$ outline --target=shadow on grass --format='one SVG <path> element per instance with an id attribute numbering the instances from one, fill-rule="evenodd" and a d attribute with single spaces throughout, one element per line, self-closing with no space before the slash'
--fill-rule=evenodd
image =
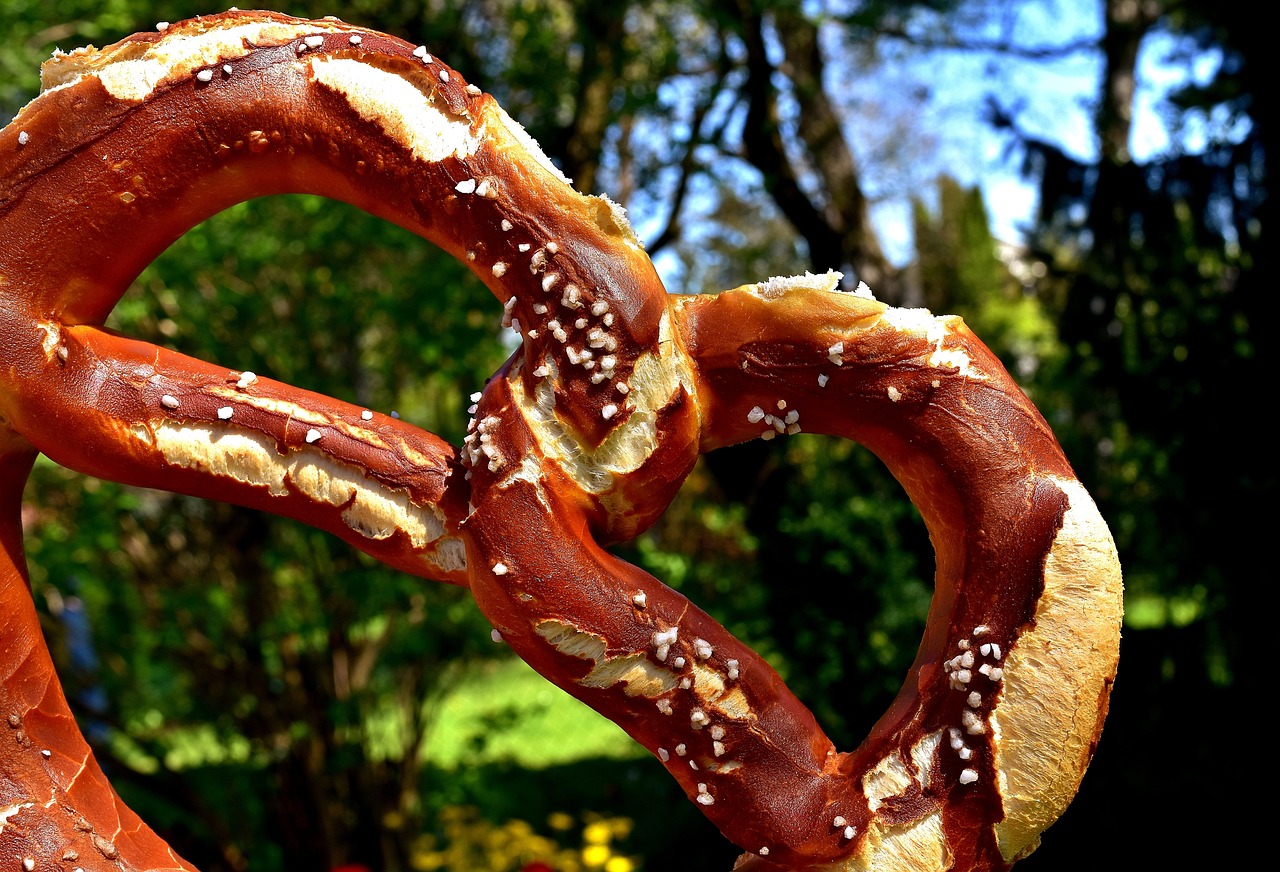
<path id="1" fill-rule="evenodd" d="M 1168 870 L 1253 868 L 1243 854 L 1251 842 L 1237 833 L 1266 833 L 1259 825 L 1268 807 L 1252 796 L 1263 764 L 1256 763 L 1267 729 L 1264 714 L 1241 688 L 1250 685 L 1245 675 L 1237 676 L 1235 687 L 1216 685 L 1203 670 L 1204 627 L 1127 631 L 1111 711 L 1098 751 L 1077 798 L 1060 821 L 1045 832 L 1042 847 L 1016 867 L 1020 872 L 1068 872 L 1141 868 Z M 646 870 L 729 870 L 739 852 L 707 822 L 656 760 L 593 758 L 535 769 L 500 761 L 424 770 L 421 786 L 426 830 L 441 841 L 445 834 L 440 812 L 466 806 L 495 827 L 517 819 L 567 848 L 579 847 L 583 824 L 591 815 L 629 818 L 635 826 L 615 844 L 618 853 L 639 859 Z M 242 764 L 187 771 L 185 781 L 132 777 L 128 770 L 103 761 L 128 801 L 203 869 L 301 869 L 269 825 L 268 799 L 278 788 L 269 771 Z M 230 862 L 213 847 L 233 841 L 247 845 L 243 865 Z M 555 827 L 549 818 L 556 813 L 573 817 L 573 828 Z M 1217 809 L 1207 822 L 1200 807 Z"/>

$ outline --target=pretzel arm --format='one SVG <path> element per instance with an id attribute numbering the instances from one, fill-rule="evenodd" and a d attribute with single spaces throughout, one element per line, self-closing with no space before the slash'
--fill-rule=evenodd
<path id="1" fill-rule="evenodd" d="M 923 868 L 1001 869 L 1034 848 L 1040 832 L 1057 818 L 1073 797 L 1096 744 L 1116 667 L 1122 602 L 1120 571 L 1110 533 L 1072 471 L 1044 420 L 987 349 L 954 317 L 937 318 L 922 310 L 893 309 L 867 299 L 805 287 L 750 286 L 714 297 L 685 298 L 679 303 L 680 324 L 699 375 L 704 449 L 783 432 L 818 432 L 854 439 L 880 455 L 922 513 L 938 556 L 935 592 L 923 642 L 898 698 L 860 747 L 830 768 L 856 786 L 864 801 L 853 808 L 828 806 L 826 840 L 850 836 L 852 851 L 838 869 L 896 868 L 893 857 L 914 856 Z"/>
<path id="2" fill-rule="evenodd" d="M 17 867 L 29 860 L 43 868 L 79 868 L 93 872 L 119 872 L 122 857 L 148 869 L 194 871 L 117 796 L 80 732 L 55 673 L 29 587 L 21 539 L 21 494 L 36 453 L 33 446 L 0 420 L 0 604 L 0 638 L 4 641 L 0 664 L 0 836 L 0 855 Z"/>
<path id="3" fill-rule="evenodd" d="M 576 321 L 611 334 L 609 344 L 654 348 L 666 294 L 620 209 L 603 197 L 582 197 L 497 103 L 421 46 L 334 20 L 302 21 L 271 13 L 230 12 L 171 25 L 161 34 L 137 34 L 104 50 L 76 52 L 45 63 L 44 90 L 0 136 L 0 256 L 7 304 L 16 306 L 9 329 L 21 329 L 25 317 L 68 324 L 101 323 L 136 275 L 186 230 L 234 203 L 276 193 L 315 193 L 347 202 L 407 228 L 464 262 L 506 308 L 506 318 L 523 326 L 524 346 L 531 357 L 562 353 L 565 346 L 603 357 Z M 556 407 L 589 444 L 599 443 L 617 422 L 601 417 L 614 385 L 630 376 L 629 362 L 618 359 L 606 384 L 583 377 L 556 384 Z"/>
<path id="4" fill-rule="evenodd" d="M 806 856 L 788 848 L 814 840 L 826 807 L 851 798 L 848 783 L 822 777 L 836 761 L 832 743 L 767 662 L 683 596 L 636 567 L 607 553 L 598 543 L 607 525 L 596 520 L 600 508 L 546 438 L 541 418 L 520 395 L 520 377 L 509 374 L 492 382 L 480 406 L 492 436 L 501 444 L 502 464 L 492 471 L 486 462 L 473 466 L 475 510 L 465 523 L 475 600 L 508 644 L 548 679 L 616 722 L 661 761 L 695 803 L 732 840 L 755 849 L 768 844 L 782 860 L 835 859 L 845 848 L 839 841 Z M 687 468 L 673 471 L 657 450 L 642 467 L 627 472 L 637 480 L 683 478 Z M 594 458 L 577 458 L 604 479 L 616 477 Z M 677 390 L 668 415 L 684 406 Z"/>
<path id="5" fill-rule="evenodd" d="M 0 414 L 52 459 L 69 468 L 111 480 L 233 502 L 287 516 L 334 533 L 378 559 L 415 575 L 466 585 L 465 549 L 457 535 L 468 497 L 454 449 L 439 438 L 393 418 L 248 373 L 223 368 L 92 326 L 59 327 L 53 322 L 40 322 L 36 331 L 27 331 L 25 354 L 17 354 L 17 339 L 10 345 L 10 360 L 27 365 L 11 391 L 0 394 Z"/>
<path id="6" fill-rule="evenodd" d="M 506 640 L 545 676 L 611 718 L 658 757 L 705 813 L 762 868 L 880 869 L 909 857 L 917 869 L 1003 869 L 1032 847 L 1073 796 L 1096 741 L 1117 659 L 1121 582 L 1110 537 L 1038 412 L 961 322 L 814 288 L 751 288 L 709 297 L 672 298 L 666 388 L 649 394 L 662 400 L 646 413 L 659 418 L 692 404 L 699 411 L 701 451 L 750 439 L 805 430 L 856 439 L 880 454 L 920 508 L 938 553 L 936 593 L 919 654 L 898 699 L 858 749 L 841 755 L 772 669 L 685 598 L 598 547 L 607 502 L 590 492 L 592 481 L 671 481 L 688 471 L 670 465 L 678 450 L 620 473 L 589 454 L 562 451 L 550 403 L 525 395 L 519 360 L 489 386 L 479 412 L 498 460 L 473 465 L 475 511 L 467 521 L 474 596 Z"/>
<path id="7" fill-rule="evenodd" d="M 69 856 L 82 869 L 118 869 L 121 861 L 156 869 L 190 869 L 115 794 L 82 737 L 56 678 L 27 584 L 20 537 L 20 496 L 37 447 L 65 466 L 113 480 L 232 501 L 288 516 L 333 532 L 380 560 L 415 574 L 466 585 L 465 552 L 457 529 L 466 510 L 466 492 L 455 450 L 436 437 L 391 418 L 263 378 L 219 367 L 91 326 L 60 327 L 47 321 L 6 340 L 10 377 L 19 376 L 0 395 L 0 494 L 5 502 L 0 575 L 0 635 L 6 647 L 0 666 L 0 712 L 14 741 L 0 742 L 0 812 L 10 823 L 0 830 L 0 855 L 52 862 Z"/>

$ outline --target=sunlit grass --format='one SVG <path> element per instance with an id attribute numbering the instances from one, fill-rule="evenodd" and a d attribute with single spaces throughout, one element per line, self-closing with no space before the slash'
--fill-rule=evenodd
<path id="1" fill-rule="evenodd" d="M 466 679 L 440 703 L 426 744 L 425 757 L 442 769 L 472 766 L 485 762 L 506 761 L 534 769 L 602 757 L 617 759 L 644 757 L 646 752 L 613 723 L 557 689 L 521 661 L 513 660 L 490 664 Z"/>
<path id="2" fill-rule="evenodd" d="M 594 758 L 629 759 L 645 758 L 646 752 L 616 725 L 550 684 L 522 661 L 514 658 L 479 666 L 436 703 L 423 753 L 425 761 L 441 769 L 467 768 L 493 762 L 511 763 L 527 769 L 540 769 Z M 138 772 L 155 773 L 162 763 L 153 755 L 159 746 L 165 749 L 163 765 L 172 771 L 233 761 L 248 762 L 253 756 L 247 738 L 222 735 L 208 725 L 166 726 L 157 711 L 154 722 L 136 724 L 134 728 L 160 742 L 146 751 L 125 732 L 114 731 L 109 740 L 116 755 Z M 376 758 L 389 747 L 399 746 L 403 724 L 389 712 L 364 725 Z"/>

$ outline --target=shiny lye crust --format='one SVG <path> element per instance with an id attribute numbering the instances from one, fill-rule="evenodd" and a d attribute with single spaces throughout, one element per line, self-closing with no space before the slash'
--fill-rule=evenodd
<path id="1" fill-rule="evenodd" d="M 44 66 L 44 90 L 0 135 L 0 705 L 0 855 L 31 868 L 190 868 L 116 797 L 72 719 L 38 626 L 22 555 L 20 499 L 36 451 L 91 475 L 259 507 L 329 530 L 382 561 L 423 577 L 468 586 L 502 638 L 551 681 L 613 719 L 650 751 L 743 854 L 740 869 L 1000 870 L 1026 855 L 1072 799 L 1099 737 L 1118 655 L 1122 579 L 1111 536 L 1041 416 L 961 319 L 887 307 L 865 295 L 838 292 L 836 275 L 775 279 L 710 296 L 668 296 L 618 206 L 579 194 L 496 103 L 425 48 L 332 19 L 309 22 L 261 12 L 227 12 L 55 58 Z M 465 443 L 457 448 L 403 422 L 226 365 L 210 364 L 103 330 L 102 321 L 139 271 L 186 229 L 239 200 L 280 192 L 313 192 L 346 201 L 412 230 L 464 261 L 491 290 L 522 344 L 480 395 Z M 805 431 L 857 439 L 884 459 L 923 515 L 937 553 L 936 591 L 919 653 L 898 698 L 858 748 L 839 753 L 770 666 L 684 597 L 603 549 L 650 526 L 703 451 L 751 439 L 786 438 Z"/>

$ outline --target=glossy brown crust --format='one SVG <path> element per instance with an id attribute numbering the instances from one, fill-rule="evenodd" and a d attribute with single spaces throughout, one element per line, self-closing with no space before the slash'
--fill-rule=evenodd
<path id="1" fill-rule="evenodd" d="M 174 40 L 249 22 L 279 22 L 297 30 L 284 44 L 259 46 L 238 57 L 201 64 L 159 82 L 145 101 L 119 99 L 90 74 L 39 97 L 5 131 L 0 144 L 0 177 L 5 178 L 5 223 L 14 234 L 0 244 L 11 282 L 39 285 L 37 311 L 67 323 L 100 323 L 133 277 L 188 228 L 233 203 L 273 193 L 308 192 L 343 199 L 416 232 L 468 263 L 502 303 L 515 296 L 514 315 L 527 327 L 543 321 L 531 308 L 576 285 L 584 311 L 601 299 L 616 310 L 618 340 L 638 349 L 654 345 L 663 291 L 650 263 L 601 199 L 582 197 L 528 154 L 494 101 L 432 55 L 428 64 L 406 42 L 331 21 L 305 23 L 266 13 L 228 13 L 169 26 L 164 39 Z M 315 63 L 353 60 L 396 76 L 420 91 L 439 116 L 470 130 L 475 147 L 468 155 L 425 160 L 381 121 L 364 117 L 354 99 L 315 74 Z M 562 414 L 593 442 L 613 426 L 598 415 L 609 388 L 572 381 L 563 386 Z M 156 38 L 126 40 L 92 58 L 98 67 Z M 529 342 L 531 352 L 561 353 L 545 330 Z M 72 56 L 49 63 L 84 67 L 87 59 Z M 67 253 L 55 263 L 44 257 L 50 249 Z M 540 251 L 544 266 L 533 270 L 530 263 Z M 555 275 L 554 295 L 541 282 Z M 202 70 L 214 74 L 207 84 L 196 77 Z M 624 379 L 629 371 L 621 360 L 616 372 Z M 126 230 L 130 245 L 117 244 Z M 306 33 L 320 43 L 308 47 Z"/>
<path id="2" fill-rule="evenodd" d="M 990 717 L 1001 699 L 1000 662 L 1035 622 L 1048 560 L 1070 505 L 1062 484 L 1074 476 L 1043 419 L 982 344 L 957 320 L 897 310 L 854 296 L 804 289 L 764 293 L 753 287 L 710 297 L 672 298 L 672 335 L 692 362 L 703 450 L 780 432 L 788 427 L 856 439 L 879 453 L 923 512 L 938 554 L 936 593 L 922 647 L 898 700 L 857 750 L 840 755 L 770 667 L 680 595 L 605 553 L 591 540 L 588 501 L 562 498 L 575 490 L 573 482 L 553 475 L 521 404 L 505 389 L 516 377 L 498 378 L 479 406 L 507 463 L 493 475 L 483 468 L 473 471 L 474 512 L 468 521 L 473 593 L 504 638 L 544 675 L 614 720 L 654 753 L 727 836 L 757 854 L 743 868 L 895 868 L 893 834 L 936 824 L 928 853 L 903 859 L 901 868 L 1004 869 L 1015 858 L 1004 856 L 994 830 L 1004 814 Z M 907 776 L 891 790 L 869 790 L 868 775 L 901 757 Z M 971 649 L 977 661 L 961 680 L 947 662 Z M 1102 655 L 1093 666 L 1108 689 L 1115 660 Z M 1077 784 L 1087 760 L 1072 760 L 1067 780 Z M 510 474 L 532 455 L 536 474 Z M 1070 706 L 1098 706 L 1098 699 L 1072 699 Z M 912 755 L 923 740 L 929 750 L 923 758 Z M 993 656 L 981 650 L 994 643 L 1004 651 Z"/>
<path id="3" fill-rule="evenodd" d="M 53 669 L 27 584 L 21 544 L 20 504 L 23 487 L 36 452 L 9 428 L 0 425 L 0 577 L 0 736 L 0 855 L 16 867 L 29 857 L 41 869 L 80 867 L 87 870 L 119 870 L 121 857 L 151 869 L 191 869 L 117 797 L 77 728 Z"/>
<path id="4" fill-rule="evenodd" d="M 1097 738 L 1115 665 L 1119 586 L 1114 546 L 1040 415 L 960 321 L 893 309 L 803 281 L 777 280 L 712 297 L 668 297 L 620 212 L 604 199 L 579 196 L 495 103 L 422 47 L 340 23 L 236 12 L 194 20 L 50 63 L 44 93 L 0 133 L 0 564 L 1 711 L 16 739 L 0 745 L 0 855 L 93 867 L 186 867 L 115 798 L 73 723 L 45 650 L 25 582 L 17 506 L 36 447 L 65 465 L 108 478 L 258 506 L 334 532 L 383 561 L 428 578 L 470 585 L 481 608 L 512 647 L 551 680 L 613 719 L 652 751 L 724 834 L 749 851 L 744 867 L 848 869 L 1001 869 L 1026 852 L 1073 794 Z M 113 334 L 98 326 L 135 275 L 189 226 L 241 199 L 289 190 L 341 198 L 418 233 L 466 262 L 493 292 L 523 344 L 485 390 L 462 448 L 377 413 Z M 804 431 L 857 439 L 882 456 L 924 515 L 938 555 L 937 588 L 921 650 L 898 699 L 859 748 L 840 754 L 770 666 L 679 594 L 602 549 L 651 525 L 703 450 Z M 1046 770 L 1043 745 L 1060 741 L 1071 750 Z M 1018 704 L 1017 696 L 1047 699 L 1045 718 Z"/>
<path id="5" fill-rule="evenodd" d="M 104 50 L 54 59 L 45 70 L 47 90 L 0 134 L 0 347 L 4 348 L 0 412 L 11 471 L 6 494 L 16 502 L 34 445 L 69 466 L 117 480 L 172 489 L 265 508 L 337 533 L 382 560 L 426 577 L 466 584 L 465 550 L 457 537 L 468 499 L 455 449 L 431 435 L 377 413 L 107 333 L 97 327 L 135 275 L 186 229 L 234 202 L 275 192 L 314 192 L 345 200 L 415 231 L 466 261 L 503 302 L 515 296 L 514 315 L 533 325 L 547 273 L 580 286 L 579 308 L 614 301 L 613 341 L 633 349 L 655 344 L 662 289 L 648 262 L 604 201 L 579 196 L 527 148 L 495 103 L 444 64 L 408 43 L 335 21 L 306 22 L 266 13 L 230 13 L 172 25 L 162 34 L 141 34 Z M 47 760 L 65 757 L 71 771 L 98 772 L 86 745 L 55 725 L 71 725 L 31 608 L 19 549 L 8 554 L 6 591 L 23 606 L 11 614 L 4 655 L 39 679 L 9 682 L 0 693 L 0 708 L 23 722 L 25 756 L 0 767 L 13 809 L 0 839 L 28 840 L 5 856 L 31 856 L 39 863 L 60 858 L 84 817 L 94 832 L 116 833 L 123 810 L 101 777 L 50 774 Z M 611 385 L 567 380 L 558 389 L 560 412 L 587 440 L 603 438 L 614 425 L 600 415 Z M 149 834 L 128 849 L 130 863 L 160 867 L 178 863 Z M 389 108 L 378 103 L 379 86 L 399 86 L 409 99 Z M 561 356 L 560 343 L 546 333 L 528 347 Z M 536 241 L 547 266 L 533 273 L 525 247 Z M 64 799 L 61 819 L 43 810 L 51 791 Z M 430 153 L 436 134 L 457 147 Z M 619 354 L 615 373 L 625 378 L 629 361 Z M 208 45 L 193 57 L 182 54 L 203 38 Z M 80 851 L 82 868 L 93 868 L 93 852 Z M 359 77 L 370 69 L 381 77 L 370 86 Z M 425 130 L 427 155 L 411 133 Z M 47 690 L 33 696 L 20 690 L 37 683 Z M 58 750 L 51 759 L 37 753 L 41 745 Z"/>
<path id="6" fill-rule="evenodd" d="M 898 699 L 859 748 L 834 767 L 858 778 L 891 753 L 908 751 L 924 734 L 959 727 L 966 709 L 985 719 L 999 690 L 998 683 L 977 675 L 968 685 L 984 696 L 976 708 L 952 688 L 942 662 L 957 653 L 956 642 L 981 625 L 989 628 L 983 637 L 1010 646 L 1033 617 L 1042 586 L 1044 564 L 1066 508 L 1066 496 L 1044 478 L 1073 476 L 1046 423 L 987 350 L 958 321 L 932 342 L 924 329 L 901 329 L 882 319 L 887 307 L 863 298 L 798 292 L 771 298 L 743 290 L 690 300 L 681 307 L 690 349 L 713 402 L 706 403 L 705 448 L 757 438 L 765 427 L 748 419 L 753 406 L 776 410 L 779 399 L 797 412 L 804 430 L 852 438 L 876 452 L 907 490 L 924 517 L 939 559 L 934 598 L 923 643 Z M 943 828 L 958 869 L 1003 868 L 990 828 L 1002 811 L 988 747 L 989 734 L 964 737 L 976 756 L 968 764 L 944 749 L 933 757 L 945 786 L 922 791 L 898 812 L 904 822 L 941 808 Z M 930 363 L 941 341 L 943 351 L 963 351 L 968 369 Z M 871 816 L 865 808 L 840 814 L 865 835 Z M 979 777 L 971 786 L 957 783 L 961 770 L 975 767 Z M 829 350 L 837 341 L 844 344 L 836 366 Z M 842 834 L 827 832 L 818 837 L 829 844 Z"/>

